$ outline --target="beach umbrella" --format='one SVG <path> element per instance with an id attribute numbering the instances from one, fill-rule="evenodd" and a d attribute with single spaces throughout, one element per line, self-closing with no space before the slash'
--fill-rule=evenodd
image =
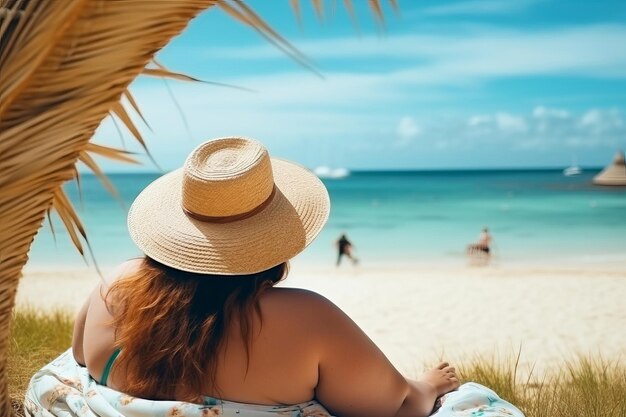
<path id="1" fill-rule="evenodd" d="M 626 163 L 623 151 L 618 151 L 615 155 L 613 161 L 602 171 L 593 178 L 593 183 L 597 185 L 610 186 L 626 186 Z"/>
<path id="2" fill-rule="evenodd" d="M 190 20 L 209 7 L 218 6 L 233 18 L 252 27 L 273 44 L 304 65 L 309 65 L 305 58 L 262 20 L 242 0 L 119 0 L 0 0 L 0 415 L 6 416 L 12 413 L 7 384 L 7 357 L 10 318 L 20 277 L 32 242 L 47 214 L 54 208 L 63 222 L 75 246 L 83 254 L 87 236 L 81 223 L 62 187 L 63 182 L 79 177 L 75 164 L 81 160 L 112 189 L 92 157 L 97 155 L 132 163 L 133 157 L 123 150 L 100 146 L 89 142 L 102 120 L 110 114 L 123 122 L 137 140 L 145 145 L 126 108 L 120 102 L 125 96 L 133 112 L 141 113 L 127 87 L 139 75 L 192 79 L 181 74 L 172 73 L 153 61 L 154 54 L 185 28 Z M 380 1 L 369 0 L 368 4 L 382 23 Z M 311 0 L 319 16 L 324 14 L 322 0 Z M 290 4 L 300 20 L 300 1 L 291 0 Z M 351 3 L 345 0 L 346 9 L 354 16 Z"/>

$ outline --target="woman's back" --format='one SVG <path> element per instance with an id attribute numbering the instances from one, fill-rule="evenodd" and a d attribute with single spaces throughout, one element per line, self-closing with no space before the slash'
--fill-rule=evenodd
<path id="1" fill-rule="evenodd" d="M 185 394 L 204 395 L 239 402 L 258 404 L 295 404 L 311 400 L 318 380 L 318 358 L 316 354 L 315 336 L 310 331 L 317 321 L 312 304 L 321 303 L 321 297 L 307 291 L 287 288 L 269 288 L 260 295 L 259 302 L 262 321 L 255 315 L 250 350 L 246 351 L 247 342 L 241 333 L 239 319 L 231 320 L 226 331 L 226 343 L 221 347 L 216 370 L 216 387 L 212 387 L 207 373 L 206 385 L 201 393 L 179 393 L 179 399 L 187 398 Z M 139 268 L 141 263 L 136 261 L 130 261 L 120 270 L 116 271 L 118 276 L 110 278 L 90 297 L 84 332 L 83 352 L 85 361 L 91 373 L 97 380 L 101 380 L 106 363 L 115 351 L 115 329 L 108 325 L 114 318 L 110 311 L 116 309 L 106 307 L 104 296 L 112 283 Z M 113 368 L 106 384 L 122 391 L 127 387 L 124 369 Z M 158 397 L 165 398 L 167 393 L 160 393 Z M 76 346 L 74 350 L 80 350 L 80 346 Z"/>

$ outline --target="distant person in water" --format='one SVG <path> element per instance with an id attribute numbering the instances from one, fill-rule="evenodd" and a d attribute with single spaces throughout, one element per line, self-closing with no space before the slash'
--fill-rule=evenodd
<path id="1" fill-rule="evenodd" d="M 487 227 L 484 227 L 479 237 L 478 246 L 482 251 L 486 253 L 490 253 L 490 246 L 492 238 L 492 237 Z"/>
<path id="2" fill-rule="evenodd" d="M 478 238 L 478 242 L 467 245 L 466 254 L 471 258 L 480 258 L 486 261 L 491 257 L 491 242 L 493 239 L 489 230 L 485 226 L 480 234 Z"/>
<path id="3" fill-rule="evenodd" d="M 479 237 L 478 242 L 468 245 L 466 252 L 468 256 L 482 255 L 488 258 L 491 254 L 491 243 L 493 239 L 487 227 L 484 227 Z"/>
<path id="4" fill-rule="evenodd" d="M 338 256 L 336 265 L 339 266 L 344 255 L 350 259 L 354 264 L 358 264 L 358 259 L 355 258 L 352 253 L 353 246 L 351 242 L 347 238 L 346 234 L 342 234 L 336 242 L 336 244 L 338 251 Z"/>

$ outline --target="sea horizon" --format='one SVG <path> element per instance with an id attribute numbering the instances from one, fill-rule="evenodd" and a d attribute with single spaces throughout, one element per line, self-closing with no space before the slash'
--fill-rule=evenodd
<path id="1" fill-rule="evenodd" d="M 352 168 L 341 166 L 336 166 L 336 168 L 346 168 L 351 174 L 372 173 L 421 173 L 454 172 L 536 172 L 540 171 L 551 172 L 562 172 L 568 166 L 526 167 L 465 167 L 443 168 Z M 122 171 L 110 170 L 104 173 L 106 176 L 115 175 L 162 175 L 173 170 L 151 170 L 147 171 L 135 170 Z M 582 171 L 598 173 L 605 168 L 603 166 L 593 166 L 577 165 Z M 92 171 L 82 167 L 79 171 L 81 176 L 89 176 L 98 177 Z M 326 165 L 322 164 L 314 167 L 305 166 L 309 171 L 322 166 L 335 167 L 334 165 Z"/>
<path id="2" fill-rule="evenodd" d="M 476 240 L 483 227 L 489 227 L 494 237 L 494 259 L 501 265 L 576 264 L 580 263 L 626 265 L 626 223 L 623 216 L 626 211 L 626 188 L 596 187 L 590 182 L 598 170 L 584 170 L 580 176 L 565 177 L 560 169 L 484 169 L 468 170 L 354 171 L 344 179 L 324 179 L 331 198 L 331 213 L 329 221 L 316 240 L 296 259 L 296 263 L 331 267 L 336 261 L 334 242 L 340 234 L 346 233 L 353 243 L 362 266 L 418 264 L 463 265 L 467 262 L 464 252 L 466 245 Z M 132 242 L 126 228 L 126 212 L 138 193 L 161 173 L 108 173 L 110 180 L 119 192 L 120 200 L 110 195 L 95 175 L 81 175 L 81 193 L 75 183 L 67 183 L 65 188 L 85 226 L 93 253 L 100 266 L 112 265 L 141 254 Z M 28 265 L 67 267 L 84 265 L 84 261 L 73 247 L 63 225 L 56 219 L 54 223 L 56 240 L 46 221 L 35 240 Z"/>

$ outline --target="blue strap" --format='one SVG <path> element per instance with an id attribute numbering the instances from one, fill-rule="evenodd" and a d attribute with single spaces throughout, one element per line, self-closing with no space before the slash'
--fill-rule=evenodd
<path id="1" fill-rule="evenodd" d="M 107 385 L 107 381 L 113 364 L 117 358 L 121 351 L 121 349 L 120 348 L 116 348 L 106 364 L 102 375 L 101 381 L 101 385 Z"/>

